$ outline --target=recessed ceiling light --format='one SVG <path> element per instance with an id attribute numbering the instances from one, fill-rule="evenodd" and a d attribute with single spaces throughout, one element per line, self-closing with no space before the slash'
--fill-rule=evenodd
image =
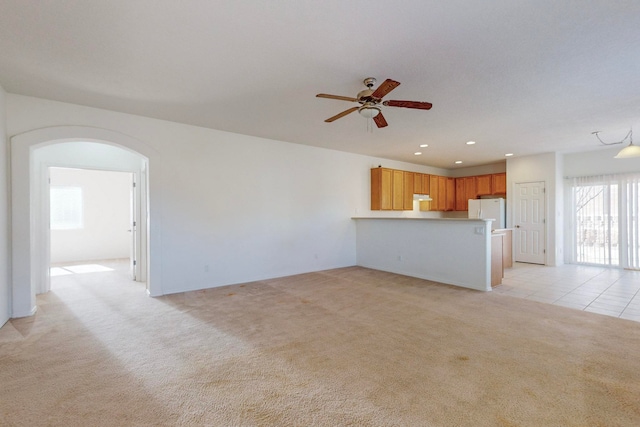
<path id="1" fill-rule="evenodd" d="M 464 163 L 460 160 L 458 160 L 454 162 L 456 163 L 454 164 L 459 164 Z"/>
<path id="2" fill-rule="evenodd" d="M 422 155 L 422 152 L 415 152 L 414 155 Z"/>
<path id="3" fill-rule="evenodd" d="M 509 153 L 505 154 L 505 157 L 508 157 L 513 156 L 513 153 Z"/>
<path id="4" fill-rule="evenodd" d="M 420 147 L 423 148 L 428 147 L 428 144 L 421 144 Z"/>
<path id="5" fill-rule="evenodd" d="M 473 145 L 477 143 L 474 141 L 469 141 L 465 143 L 468 145 Z"/>

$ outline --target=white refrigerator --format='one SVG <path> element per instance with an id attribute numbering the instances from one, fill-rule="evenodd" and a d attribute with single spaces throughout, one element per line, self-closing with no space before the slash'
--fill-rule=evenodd
<path id="1" fill-rule="evenodd" d="M 470 218 L 493 219 L 492 230 L 505 228 L 506 223 L 505 220 L 506 215 L 505 208 L 505 198 L 492 198 L 488 199 L 468 199 L 468 217 Z"/>

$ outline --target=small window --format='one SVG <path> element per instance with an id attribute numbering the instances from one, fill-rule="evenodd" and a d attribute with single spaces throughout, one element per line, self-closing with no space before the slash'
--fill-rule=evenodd
<path id="1" fill-rule="evenodd" d="M 50 189 L 50 226 L 52 230 L 60 230 L 83 229 L 83 196 L 81 187 L 59 186 L 52 186 Z"/>

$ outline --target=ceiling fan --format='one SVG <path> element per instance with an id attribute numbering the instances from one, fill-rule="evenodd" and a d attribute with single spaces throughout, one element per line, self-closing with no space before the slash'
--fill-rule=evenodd
<path id="1" fill-rule="evenodd" d="M 363 81 L 367 89 L 360 91 L 355 98 L 350 97 L 325 94 L 317 94 L 316 97 L 334 99 L 355 102 L 359 102 L 360 106 L 353 107 L 325 120 L 325 122 L 332 122 L 357 110 L 363 117 L 372 118 L 378 128 L 382 128 L 388 125 L 381 111 L 381 105 L 392 107 L 400 107 L 427 110 L 431 109 L 432 104 L 427 102 L 392 100 L 382 101 L 382 98 L 398 86 L 401 83 L 387 78 L 376 90 L 371 89 L 376 83 L 376 79 L 372 77 L 368 77 Z"/>

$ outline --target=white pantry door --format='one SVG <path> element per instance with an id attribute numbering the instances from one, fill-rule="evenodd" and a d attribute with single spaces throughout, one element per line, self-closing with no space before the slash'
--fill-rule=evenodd
<path id="1" fill-rule="evenodd" d="M 546 241 L 545 236 L 545 186 L 544 182 L 532 182 L 528 183 L 516 183 L 514 220 L 516 253 L 515 254 L 515 261 L 538 264 L 545 264 Z"/>

